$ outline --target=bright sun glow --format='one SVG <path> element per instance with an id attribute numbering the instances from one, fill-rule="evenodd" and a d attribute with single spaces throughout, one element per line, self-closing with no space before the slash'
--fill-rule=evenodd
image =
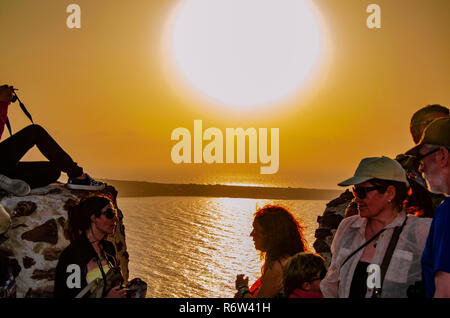
<path id="1" fill-rule="evenodd" d="M 253 106 L 277 101 L 295 92 L 303 86 L 310 77 L 318 62 L 322 46 L 322 36 L 319 24 L 308 0 L 184 0 L 176 11 L 171 29 L 171 44 L 172 53 L 178 69 L 195 89 L 215 100 L 233 106 Z"/>

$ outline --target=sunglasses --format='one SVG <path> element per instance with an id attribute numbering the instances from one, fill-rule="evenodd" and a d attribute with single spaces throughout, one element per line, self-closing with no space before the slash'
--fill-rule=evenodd
<path id="1" fill-rule="evenodd" d="M 379 186 L 373 186 L 371 187 L 353 187 L 352 190 L 353 194 L 355 198 L 363 199 L 366 198 L 368 192 L 376 190 L 382 190 L 386 188 Z"/>
<path id="2" fill-rule="evenodd" d="M 100 215 L 104 214 L 106 218 L 111 219 L 112 219 L 117 216 L 117 214 L 116 210 L 115 210 L 111 208 L 110 208 L 103 212 L 100 212 Z"/>

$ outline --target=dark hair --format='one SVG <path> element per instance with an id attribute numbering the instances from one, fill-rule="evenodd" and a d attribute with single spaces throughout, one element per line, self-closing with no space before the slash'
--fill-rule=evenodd
<path id="1" fill-rule="evenodd" d="M 92 196 L 82 201 L 77 205 L 73 206 L 68 209 L 68 232 L 70 241 L 72 242 L 79 238 L 90 227 L 91 223 L 90 217 L 94 214 L 98 217 L 101 213 L 101 210 L 112 202 L 108 198 L 101 196 Z"/>
<path id="2" fill-rule="evenodd" d="M 408 195 L 408 189 L 407 185 L 403 182 L 388 180 L 374 178 L 374 179 L 369 180 L 369 182 L 376 186 L 383 188 L 384 189 L 376 190 L 380 193 L 384 193 L 387 189 L 391 185 L 395 187 L 396 191 L 395 197 L 392 201 L 393 204 L 395 208 L 396 208 L 400 211 L 402 211 L 404 206 L 404 202 L 406 199 Z"/>
<path id="3" fill-rule="evenodd" d="M 286 264 L 283 269 L 283 284 L 284 292 L 285 296 L 289 297 L 295 289 L 302 289 L 302 284 L 306 282 L 310 282 L 317 277 L 318 273 L 326 272 L 325 262 L 324 258 L 318 254 L 308 253 L 301 252 L 291 257 Z"/>
<path id="4" fill-rule="evenodd" d="M 254 221 L 255 222 L 262 227 L 264 235 L 264 248 L 265 250 L 262 255 L 265 260 L 262 270 L 263 274 L 274 262 L 285 256 L 291 256 L 299 252 L 306 251 L 306 242 L 303 236 L 303 228 L 291 213 L 281 206 L 273 205 L 268 205 L 256 211 Z"/>

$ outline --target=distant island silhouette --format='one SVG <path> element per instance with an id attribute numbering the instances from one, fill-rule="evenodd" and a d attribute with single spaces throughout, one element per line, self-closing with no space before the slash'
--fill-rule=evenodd
<path id="1" fill-rule="evenodd" d="M 115 180 L 103 179 L 102 181 L 115 187 L 118 192 L 118 197 L 140 197 L 163 196 L 190 196 L 213 197 L 241 198 L 262 199 L 299 200 L 328 200 L 337 197 L 342 191 L 336 190 L 276 187 L 241 186 L 237 185 L 224 185 L 216 184 L 212 185 L 194 184 L 173 184 L 148 182 Z"/>

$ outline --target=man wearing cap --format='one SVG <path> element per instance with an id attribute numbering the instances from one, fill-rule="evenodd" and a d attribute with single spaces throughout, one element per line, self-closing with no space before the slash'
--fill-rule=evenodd
<path id="1" fill-rule="evenodd" d="M 384 156 L 362 159 L 353 177 L 341 182 L 339 186 L 350 186 L 354 184 L 353 191 L 358 208 L 359 214 L 344 219 L 339 225 L 331 246 L 332 260 L 326 276 L 322 281 L 320 286 L 324 297 L 356 298 L 371 297 L 398 298 L 406 298 L 408 287 L 421 279 L 421 265 L 420 260 L 425 244 L 430 225 L 431 219 L 407 215 L 403 208 L 403 202 L 407 196 L 409 184 L 404 170 L 397 161 Z M 379 270 L 375 276 L 369 279 L 368 272 L 374 267 L 378 266 Z M 373 286 L 367 283 L 374 279 L 377 284 Z"/>
<path id="2" fill-rule="evenodd" d="M 448 195 L 450 191 L 450 118 L 440 118 L 433 121 L 424 131 L 420 141 L 417 146 L 411 149 L 408 153 L 414 154 L 420 162 L 419 170 L 423 175 L 431 192 L 436 193 L 442 193 L 446 195 L 445 199 L 435 211 L 429 234 L 423 254 L 422 259 L 422 265 L 425 282 L 427 297 L 450 297 L 450 199 Z"/>
<path id="3" fill-rule="evenodd" d="M 429 105 L 422 108 L 415 112 L 411 118 L 410 125 L 410 130 L 413 141 L 417 145 L 419 142 L 424 130 L 430 123 L 436 119 L 441 118 L 448 118 L 450 110 L 446 107 L 438 104 L 433 105 Z M 396 159 L 403 167 L 406 171 L 409 176 L 422 185 L 427 186 L 425 181 L 417 170 L 416 162 L 414 159 L 413 153 L 409 151 L 404 154 L 401 154 L 396 157 Z"/>
<path id="4" fill-rule="evenodd" d="M 407 152 L 404 154 L 399 154 L 396 159 L 406 171 L 408 177 L 410 181 L 412 196 L 408 198 L 408 202 L 406 207 L 409 213 L 413 213 L 418 216 L 425 217 L 431 217 L 436 209 L 444 198 L 442 194 L 431 193 L 426 189 L 427 187 L 426 182 L 420 172 L 418 172 L 418 163 L 415 157 L 412 153 Z M 423 107 L 414 113 L 410 122 L 410 130 L 413 141 L 417 146 L 425 128 L 434 120 L 440 118 L 449 118 L 449 109 L 445 106 L 434 104 Z"/>

